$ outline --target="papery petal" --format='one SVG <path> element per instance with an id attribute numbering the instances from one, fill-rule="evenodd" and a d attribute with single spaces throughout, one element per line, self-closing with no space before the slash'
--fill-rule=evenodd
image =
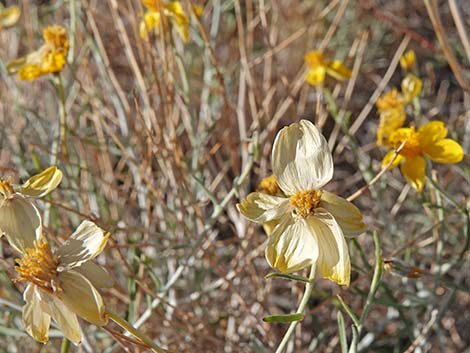
<path id="1" fill-rule="evenodd" d="M 23 297 L 26 302 L 22 310 L 22 317 L 25 330 L 37 341 L 43 343 L 48 342 L 48 335 L 51 319 L 50 315 L 43 311 L 39 294 L 37 292 L 37 287 L 30 283 L 26 288 L 23 294 Z"/>
<path id="2" fill-rule="evenodd" d="M 279 219 L 284 214 L 288 212 L 291 208 L 287 198 L 273 196 L 260 192 L 252 192 L 241 203 L 237 205 L 238 210 L 248 219 L 258 223 L 263 223 L 275 219 Z"/>
<path id="3" fill-rule="evenodd" d="M 385 156 L 382 161 L 381 166 L 382 164 L 382 168 L 385 168 L 392 160 L 395 156 L 395 151 L 389 151 Z M 397 166 L 403 160 L 403 156 L 402 156 L 399 154 L 398 154 L 393 162 L 390 166 L 389 169 L 391 169 Z"/>
<path id="4" fill-rule="evenodd" d="M 306 222 L 303 218 L 294 218 L 287 216 L 282 219 L 280 223 L 269 237 L 265 255 L 270 266 L 284 273 L 289 273 L 297 271 L 309 266 L 318 259 L 318 248 L 316 239 L 312 234 Z"/>
<path id="5" fill-rule="evenodd" d="M 424 149 L 435 144 L 438 141 L 444 139 L 447 135 L 448 131 L 445 125 L 442 121 L 432 121 L 425 124 L 419 128 L 418 133 L 418 137 L 421 147 Z"/>
<path id="6" fill-rule="evenodd" d="M 74 267 L 74 271 L 78 272 L 90 281 L 93 286 L 98 289 L 103 288 L 108 288 L 113 287 L 114 281 L 106 270 L 101 266 L 91 261 L 88 261 L 83 263 L 79 266 L 75 268 Z"/>
<path id="7" fill-rule="evenodd" d="M 319 248 L 319 257 L 317 263 L 317 269 L 323 278 L 327 278 L 339 284 L 348 286 L 350 282 L 350 273 L 351 269 L 348 248 L 341 229 L 334 217 L 325 210 L 319 208 L 314 215 L 310 216 L 307 220 L 309 226 L 312 233 L 315 237 Z"/>
<path id="8" fill-rule="evenodd" d="M 5 234 L 11 246 L 16 250 L 24 254 L 26 248 L 34 248 L 34 241 L 41 236 L 42 232 L 41 218 L 38 209 L 27 199 L 19 194 L 15 193 L 14 195 L 0 202 L 0 231 Z"/>
<path id="9" fill-rule="evenodd" d="M 460 144 L 455 141 L 451 139 L 442 139 L 430 144 L 426 145 L 423 149 L 425 154 L 433 161 L 438 163 L 449 164 L 458 163 L 463 160 L 464 154 L 463 149 Z"/>
<path id="10" fill-rule="evenodd" d="M 314 66 L 310 68 L 305 79 L 308 84 L 315 86 L 320 85 L 324 82 L 326 75 L 326 70 L 325 66 L 321 65 L 317 65 L 319 66 Z"/>
<path id="11" fill-rule="evenodd" d="M 80 344 L 81 340 L 81 332 L 79 323 L 77 317 L 77 315 L 73 312 L 57 298 L 42 291 L 41 295 L 43 303 L 43 307 L 48 313 L 52 318 L 64 336 L 76 345 Z"/>
<path id="12" fill-rule="evenodd" d="M 109 237 L 109 233 L 105 233 L 105 231 L 92 222 L 87 220 L 82 222 L 68 240 L 56 251 L 60 262 L 58 268 L 59 271 L 70 269 L 81 265 L 81 264 L 94 258 L 103 251 Z"/>
<path id="13" fill-rule="evenodd" d="M 298 123 L 294 123 L 283 128 L 277 135 L 274 144 L 272 154 L 272 162 L 273 172 L 281 189 L 289 196 L 301 191 L 316 189 L 317 190 L 326 184 L 332 178 L 334 166 L 331 153 L 328 147 L 326 140 L 314 124 L 306 120 L 302 120 Z"/>
<path id="14" fill-rule="evenodd" d="M 319 207 L 326 209 L 334 218 L 345 235 L 352 236 L 361 234 L 368 228 L 363 222 L 363 218 L 361 212 L 355 205 L 343 198 L 326 191 L 323 191 Z"/>
<path id="15" fill-rule="evenodd" d="M 406 158 L 405 162 L 401 165 L 401 171 L 404 176 L 411 185 L 419 192 L 421 192 L 424 186 L 425 178 L 426 161 L 421 157 L 419 156 L 414 158 Z"/>
<path id="16" fill-rule="evenodd" d="M 55 166 L 51 166 L 40 173 L 33 176 L 24 183 L 20 188 L 19 192 L 25 195 L 38 198 L 46 195 L 56 188 L 62 180 L 62 172 Z"/>
<path id="17" fill-rule="evenodd" d="M 262 226 L 267 236 L 268 236 L 272 233 L 275 228 L 280 222 L 278 219 L 274 219 L 276 220 L 273 220 L 263 223 Z"/>
<path id="18" fill-rule="evenodd" d="M 347 80 L 351 78 L 352 72 L 351 70 L 344 65 L 341 61 L 337 60 L 333 60 L 331 63 L 329 63 L 326 69 L 327 74 L 328 74 L 338 80 Z"/>
<path id="19" fill-rule="evenodd" d="M 58 286 L 60 289 L 55 294 L 71 311 L 88 321 L 97 325 L 106 325 L 108 318 L 105 312 L 105 307 L 101 295 L 93 286 L 90 281 L 81 274 L 73 270 L 59 273 L 58 278 Z"/>

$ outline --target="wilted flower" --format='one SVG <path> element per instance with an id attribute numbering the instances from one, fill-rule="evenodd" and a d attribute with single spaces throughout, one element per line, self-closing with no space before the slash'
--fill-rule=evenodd
<path id="1" fill-rule="evenodd" d="M 55 73 L 61 71 L 66 62 L 66 57 L 68 52 L 69 46 L 66 29 L 61 26 L 55 25 L 44 28 L 43 33 L 45 44 L 35 51 L 23 57 L 10 62 L 7 66 L 9 74 L 18 73 L 18 77 L 23 80 L 33 80 L 43 75 L 50 73 Z"/>
<path id="2" fill-rule="evenodd" d="M 309 69 L 306 77 L 306 81 L 310 84 L 314 86 L 321 85 L 324 81 L 327 74 L 333 77 L 338 80 L 346 80 L 350 78 L 352 73 L 341 61 L 337 60 L 330 61 L 325 59 L 323 53 L 317 50 L 314 50 L 309 52 L 305 55 L 304 59 Z"/>
<path id="3" fill-rule="evenodd" d="M 45 170 L 29 179 L 22 185 L 15 189 L 9 181 L 0 179 L 0 236 L 4 233 L 9 241 L 10 245 L 18 251 L 24 252 L 26 248 L 30 248 L 34 246 L 34 241 L 42 234 L 41 223 L 41 218 L 37 209 L 32 202 L 34 198 L 40 198 L 46 195 L 56 188 L 61 181 L 62 177 L 62 172 L 53 165 Z"/>
<path id="4" fill-rule="evenodd" d="M 20 16 L 20 10 L 18 6 L 14 6 L 3 8 L 2 4 L 0 4 L 0 31 L 5 28 L 11 27 L 15 25 L 18 21 Z"/>
<path id="5" fill-rule="evenodd" d="M 16 271 L 20 276 L 15 280 L 29 282 L 23 294 L 26 303 L 23 309 L 23 320 L 26 331 L 36 340 L 45 344 L 48 340 L 48 334 L 51 318 L 55 321 L 58 327 L 69 340 L 76 344 L 81 342 L 81 334 L 77 315 L 96 325 L 103 325 L 107 323 L 108 318 L 105 312 L 105 307 L 101 296 L 97 289 L 112 286 L 112 280 L 105 270 L 91 261 L 103 251 L 109 236 L 100 228 L 90 221 L 83 221 L 67 241 L 53 252 L 48 242 L 42 235 L 39 240 L 35 241 L 33 247 L 25 250 L 22 257 L 16 260 L 17 264 Z"/>
<path id="6" fill-rule="evenodd" d="M 396 149 L 405 142 L 404 146 L 400 151 L 390 168 L 394 167 L 401 163 L 401 171 L 407 180 L 417 191 L 421 192 L 423 188 L 425 180 L 426 158 L 438 163 L 451 164 L 460 162 L 464 158 L 464 153 L 462 148 L 456 141 L 446 138 L 448 132 L 447 129 L 442 121 L 432 121 L 420 127 L 416 132 L 414 127 L 405 128 L 401 128 L 392 133 L 390 137 L 390 144 Z M 383 158 L 382 165 L 385 166 L 395 157 L 395 151 L 391 151 Z"/>
<path id="7" fill-rule="evenodd" d="M 161 15 L 167 17 L 185 44 L 189 41 L 189 20 L 180 2 L 179 1 L 175 1 L 164 4 L 162 0 L 141 0 L 147 9 L 144 15 L 144 17 L 140 24 L 139 35 L 144 39 L 148 39 L 148 32 L 154 31 L 159 36 L 160 30 Z"/>
<path id="8" fill-rule="evenodd" d="M 343 234 L 354 235 L 362 233 L 366 228 L 359 210 L 350 202 L 327 191 L 321 189 L 333 176 L 333 160 L 326 141 L 317 128 L 310 121 L 302 120 L 282 129 L 278 134 L 275 140 L 272 153 L 272 169 L 282 194 L 276 197 L 263 192 L 250 193 L 237 207 L 244 216 L 253 221 L 261 224 L 275 220 L 279 222 L 267 239 L 266 257 L 269 264 L 280 271 L 286 273 L 297 271 L 316 263 L 319 273 L 324 277 L 343 285 L 348 285 L 350 278 L 350 263 L 348 249 Z"/>
<path id="9" fill-rule="evenodd" d="M 403 95 L 403 96 L 405 103 L 407 103 L 411 102 L 414 98 L 418 97 L 421 92 L 422 88 L 422 81 L 416 76 L 414 74 L 408 73 L 401 83 L 401 88 Z"/>
<path id="10" fill-rule="evenodd" d="M 394 88 L 377 99 L 376 106 L 380 116 L 379 125 L 377 129 L 377 144 L 388 146 L 389 142 L 388 140 L 391 133 L 397 129 L 403 126 L 406 119 L 405 102 L 400 93 Z"/>
<path id="11" fill-rule="evenodd" d="M 403 54 L 400 58 L 400 63 L 401 67 L 405 70 L 410 70 L 414 68 L 416 61 L 416 56 L 414 51 L 413 50 L 409 50 Z"/>

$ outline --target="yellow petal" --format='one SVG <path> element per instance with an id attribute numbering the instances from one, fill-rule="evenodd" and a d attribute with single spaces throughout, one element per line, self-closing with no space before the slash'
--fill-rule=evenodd
<path id="1" fill-rule="evenodd" d="M 312 235 L 306 222 L 303 218 L 294 219 L 290 217 L 285 217 L 268 238 L 268 242 L 265 254 L 267 260 L 270 266 L 284 273 L 291 273 L 302 269 L 309 266 L 318 259 L 318 247 L 315 237 Z"/>
<path id="2" fill-rule="evenodd" d="M 201 17 L 203 15 L 204 7 L 202 5 L 198 4 L 191 4 L 191 9 L 193 14 L 197 17 Z"/>
<path id="3" fill-rule="evenodd" d="M 316 66 L 311 67 L 307 74 L 306 78 L 306 82 L 314 86 L 320 85 L 324 82 L 326 75 L 326 69 L 323 65 L 318 65 Z"/>
<path id="4" fill-rule="evenodd" d="M 395 155 L 395 151 L 389 151 L 385 156 L 382 161 L 382 168 L 386 167 L 394 157 Z M 403 158 L 404 157 L 399 154 L 398 154 L 393 162 L 390 166 L 389 169 L 391 169 L 395 167 L 402 161 Z"/>
<path id="5" fill-rule="evenodd" d="M 57 297 L 74 313 L 88 321 L 97 325 L 105 325 L 108 320 L 102 298 L 98 291 L 93 286 L 90 281 L 81 274 L 75 271 L 65 271 L 58 274 L 58 285 L 61 290 L 56 292 Z"/>
<path id="6" fill-rule="evenodd" d="M 55 166 L 51 166 L 40 173 L 33 176 L 24 183 L 20 188 L 19 192 L 25 195 L 32 197 L 42 197 L 46 195 L 56 188 L 60 183 L 62 179 L 62 172 Z"/>
<path id="7" fill-rule="evenodd" d="M 403 54 L 400 58 L 400 63 L 401 67 L 405 70 L 409 70 L 413 68 L 415 66 L 416 58 L 415 52 L 413 50 L 409 50 Z"/>
<path id="8" fill-rule="evenodd" d="M 319 253 L 317 268 L 322 277 L 329 279 L 339 284 L 348 286 L 350 282 L 350 262 L 348 249 L 341 229 L 333 216 L 323 209 L 317 208 L 315 215 L 310 216 L 307 220 L 311 232 L 315 237 L 318 245 Z"/>
<path id="9" fill-rule="evenodd" d="M 401 165 L 401 171 L 404 176 L 411 185 L 419 192 L 421 192 L 424 186 L 426 165 L 425 159 L 419 156 L 414 158 L 406 158 L 405 162 Z"/>
<path id="10" fill-rule="evenodd" d="M 4 9 L 0 9 L 0 29 L 5 28 L 7 28 L 15 25 L 19 19 L 20 15 L 20 10 L 18 6 L 12 6 Z"/>
<path id="11" fill-rule="evenodd" d="M 462 160 L 464 156 L 464 152 L 460 144 L 455 141 L 451 139 L 443 139 L 438 141 L 431 145 L 427 145 L 424 149 L 424 153 L 433 161 L 438 163 L 449 164 L 458 163 Z"/>
<path id="12" fill-rule="evenodd" d="M 421 147 L 425 150 L 428 146 L 432 146 L 436 142 L 443 139 L 447 136 L 448 131 L 443 121 L 432 121 L 427 123 L 419 128 L 418 133 L 418 137 Z"/>
<path id="13" fill-rule="evenodd" d="M 41 218 L 39 212 L 33 204 L 20 194 L 14 194 L 13 196 L 5 200 L 0 201 L 0 229 L 6 236 L 11 246 L 16 250 L 22 253 L 24 253 L 27 248 L 34 248 L 34 242 L 42 233 Z"/>
<path id="14" fill-rule="evenodd" d="M 402 91 L 404 98 L 405 103 L 407 103 L 411 102 L 414 98 L 418 97 L 421 92 L 422 88 L 422 82 L 418 77 L 410 73 L 406 75 L 401 84 Z"/>
<path id="15" fill-rule="evenodd" d="M 380 118 L 379 125 L 377 129 L 377 144 L 391 147 L 389 139 L 390 135 L 396 130 L 402 127 L 406 119 L 406 114 L 404 109 L 401 105 L 399 107 L 383 111 L 380 114 Z"/>
<path id="16" fill-rule="evenodd" d="M 315 125 L 309 121 L 302 120 L 298 123 L 294 123 L 284 128 L 278 133 L 274 142 L 272 153 L 272 166 L 273 172 L 280 187 L 286 195 L 290 196 L 296 193 L 313 189 L 318 190 L 328 182 L 332 178 L 334 166 L 331 153 L 328 147 L 326 140 Z"/>
<path id="17" fill-rule="evenodd" d="M 304 59 L 306 63 L 310 68 L 318 66 L 324 66 L 324 58 L 323 53 L 317 50 L 312 50 L 307 53 L 304 57 Z"/>
<path id="18" fill-rule="evenodd" d="M 185 44 L 189 41 L 189 20 L 184 11 L 182 6 L 180 2 L 175 1 L 169 3 L 164 6 L 166 14 L 168 15 L 175 29 L 179 35 L 182 39 Z"/>
<path id="19" fill-rule="evenodd" d="M 338 80 L 347 80 L 351 78 L 352 72 L 350 69 L 345 66 L 342 62 L 338 60 L 335 60 L 328 64 L 326 68 L 326 73 Z"/>
<path id="20" fill-rule="evenodd" d="M 350 202 L 343 198 L 333 194 L 327 191 L 323 191 L 319 207 L 326 209 L 334 218 L 345 235 L 351 236 L 358 235 L 364 232 L 367 228 L 363 221 L 362 214 L 358 208 Z"/>
<path id="21" fill-rule="evenodd" d="M 22 310 L 22 317 L 25 330 L 37 341 L 43 343 L 48 343 L 48 334 L 50 325 L 51 317 L 42 309 L 39 294 L 35 285 L 29 284 L 26 288 L 23 294 L 23 297 L 26 303 Z"/>
<path id="22" fill-rule="evenodd" d="M 102 252 L 108 240 L 110 234 L 106 233 L 92 222 L 88 221 L 83 221 L 67 241 L 57 250 L 57 254 L 59 261 L 58 270 L 70 269 L 79 266 L 85 262 L 93 259 Z"/>

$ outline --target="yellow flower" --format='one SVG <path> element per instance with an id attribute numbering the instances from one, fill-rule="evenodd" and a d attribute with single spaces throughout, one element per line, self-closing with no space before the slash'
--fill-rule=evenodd
<path id="1" fill-rule="evenodd" d="M 346 80 L 350 78 L 352 73 L 341 61 L 337 60 L 329 61 L 325 59 L 323 53 L 317 50 L 314 50 L 309 52 L 305 55 L 304 59 L 306 63 L 309 68 L 306 78 L 306 80 L 309 84 L 314 86 L 323 84 L 324 81 L 327 74 L 333 77 L 338 80 Z"/>
<path id="2" fill-rule="evenodd" d="M 33 247 L 35 241 L 42 233 L 42 227 L 41 218 L 39 212 L 31 200 L 35 198 L 40 198 L 46 195 L 56 188 L 61 181 L 62 177 L 62 172 L 53 165 L 42 172 L 32 177 L 21 186 L 15 189 L 9 181 L 0 178 L 0 236 L 4 234 L 12 247 L 20 252 L 24 252 L 26 248 Z"/>
<path id="3" fill-rule="evenodd" d="M 360 211 L 350 202 L 327 191 L 321 189 L 333 176 L 333 160 L 326 141 L 317 128 L 310 121 L 302 120 L 282 129 L 278 134 L 275 140 L 272 153 L 272 169 L 282 194 L 278 196 L 270 195 L 261 191 L 252 193 L 237 206 L 240 212 L 250 220 L 262 224 L 274 220 L 279 223 L 269 236 L 265 255 L 269 265 L 284 273 L 294 272 L 316 263 L 319 273 L 324 277 L 343 285 L 349 285 L 350 275 L 350 263 L 347 245 L 343 234 L 354 235 L 362 233 L 365 229 Z"/>
<path id="4" fill-rule="evenodd" d="M 395 87 L 377 99 L 376 106 L 380 116 L 380 121 L 377 130 L 377 144 L 382 145 L 389 146 L 389 141 L 388 141 L 390 134 L 400 127 L 402 127 L 406 119 L 405 107 L 404 100 Z"/>
<path id="5" fill-rule="evenodd" d="M 418 97 L 421 92 L 422 88 L 422 81 L 416 76 L 410 73 L 408 73 L 401 83 L 401 88 L 403 95 L 405 104 L 411 102 L 414 98 Z"/>
<path id="6" fill-rule="evenodd" d="M 112 286 L 112 280 L 105 270 L 91 261 L 102 252 L 109 237 L 103 230 L 90 221 L 83 221 L 69 239 L 55 251 L 51 250 L 49 243 L 42 234 L 40 239 L 34 242 L 33 247 L 26 249 L 20 259 L 16 259 L 17 265 L 15 269 L 19 275 L 16 281 L 24 281 L 28 283 L 23 295 L 26 304 L 23 308 L 23 321 L 26 331 L 36 340 L 43 343 L 48 342 L 48 334 L 51 317 L 67 339 L 78 345 L 81 340 L 81 335 L 77 315 L 88 321 L 97 325 L 105 325 L 108 320 L 102 298 L 97 289 Z"/>
<path id="7" fill-rule="evenodd" d="M 30 81 L 49 73 L 55 73 L 61 71 L 65 64 L 69 46 L 66 29 L 61 26 L 54 25 L 44 28 L 43 33 L 45 44 L 35 51 L 21 58 L 14 60 L 7 65 L 7 69 L 10 75 L 18 72 L 18 77 L 22 80 L 26 80 Z"/>
<path id="8" fill-rule="evenodd" d="M 161 0 L 142 0 L 142 3 L 148 8 L 144 15 L 144 18 L 141 22 L 139 32 L 141 38 L 147 40 L 149 32 L 151 32 L 153 29 L 158 36 L 160 32 L 161 10 L 163 10 L 163 15 L 170 20 L 171 23 L 185 44 L 189 41 L 189 20 L 180 2 L 176 1 L 165 4 L 163 4 Z"/>
<path id="9" fill-rule="evenodd" d="M 404 141 L 407 141 L 390 168 L 394 167 L 401 163 L 401 171 L 407 180 L 417 191 L 421 192 L 424 186 L 426 163 L 425 158 L 438 163 L 451 164 L 460 162 L 464 158 L 464 153 L 462 148 L 456 141 L 446 138 L 448 132 L 443 122 L 439 121 L 431 121 L 420 128 L 416 132 L 414 127 L 406 128 L 400 128 L 390 135 L 390 141 L 392 145 L 396 150 Z M 382 165 L 386 166 L 394 156 L 395 152 L 391 151 L 383 158 Z"/>
<path id="10" fill-rule="evenodd" d="M 5 8 L 0 4 L 0 30 L 10 27 L 14 26 L 18 21 L 20 16 L 20 10 L 18 6 L 13 6 Z"/>
<path id="11" fill-rule="evenodd" d="M 401 67 L 405 70 L 410 70 L 414 68 L 416 61 L 416 56 L 414 51 L 412 50 L 410 50 L 406 52 L 400 57 L 400 63 Z"/>

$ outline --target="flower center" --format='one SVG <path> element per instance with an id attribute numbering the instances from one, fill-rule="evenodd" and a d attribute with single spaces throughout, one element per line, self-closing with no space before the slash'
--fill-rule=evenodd
<path id="1" fill-rule="evenodd" d="M 282 193 L 281 192 L 281 191 L 274 175 L 265 178 L 261 180 L 260 184 L 258 186 L 257 190 L 265 193 L 269 195 L 276 196 Z"/>
<path id="2" fill-rule="evenodd" d="M 314 210 L 318 205 L 321 200 L 322 190 L 316 190 L 312 189 L 307 191 L 299 192 L 294 195 L 290 197 L 290 203 L 295 207 L 298 214 L 305 218 L 314 213 Z"/>
<path id="3" fill-rule="evenodd" d="M 0 180 L 0 193 L 2 193 L 5 198 L 9 198 L 14 192 L 12 185 L 9 181 L 1 179 Z"/>
<path id="4" fill-rule="evenodd" d="M 52 281 L 57 275 L 58 258 L 52 253 L 48 242 L 44 239 L 35 241 L 34 248 L 30 248 L 26 249 L 26 254 L 20 259 L 15 260 L 18 266 L 15 269 L 19 276 L 17 281 L 27 281 L 32 283 L 49 292 L 53 291 L 51 280 Z"/>
<path id="5" fill-rule="evenodd" d="M 401 155 L 408 158 L 414 158 L 423 154 L 419 139 L 418 133 L 415 132 L 415 128 L 411 127 L 410 129 L 400 129 L 396 131 L 391 135 L 390 140 L 391 144 L 396 148 L 400 147 L 401 144 L 406 141 L 404 146 L 400 152 L 400 156 Z"/>

